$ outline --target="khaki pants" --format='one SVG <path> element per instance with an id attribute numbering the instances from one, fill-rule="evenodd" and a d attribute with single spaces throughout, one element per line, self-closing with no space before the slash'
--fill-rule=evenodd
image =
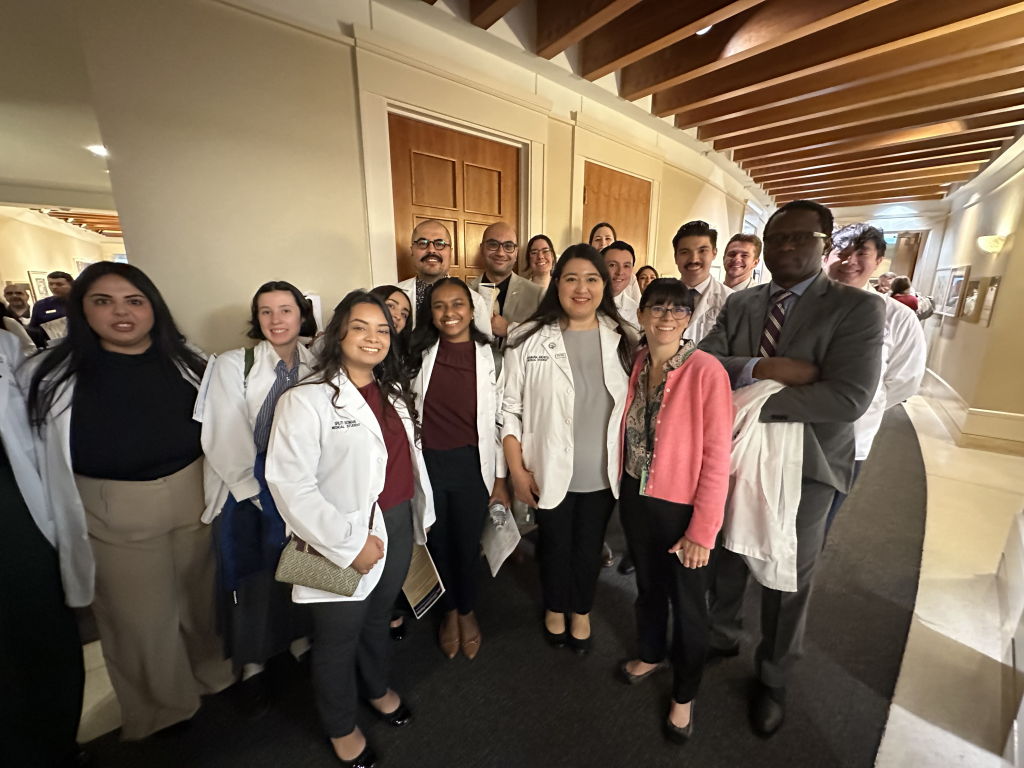
<path id="1" fill-rule="evenodd" d="M 200 707 L 200 695 L 224 689 L 234 681 L 230 663 L 223 658 L 222 645 L 215 631 L 215 564 L 210 528 L 199 520 L 204 508 L 202 458 L 179 472 L 157 480 L 133 482 L 75 477 L 86 512 L 88 529 L 96 563 L 96 591 L 93 605 L 107 668 L 122 710 L 123 739 L 138 739 L 191 717 Z"/>

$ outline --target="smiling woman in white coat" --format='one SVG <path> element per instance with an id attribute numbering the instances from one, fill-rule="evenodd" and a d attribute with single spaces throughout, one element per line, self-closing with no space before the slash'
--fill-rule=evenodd
<path id="1" fill-rule="evenodd" d="M 235 680 L 215 632 L 214 587 L 215 567 L 209 527 L 203 524 L 203 464 L 199 425 L 192 417 L 206 362 L 185 344 L 158 290 L 141 270 L 130 265 L 102 261 L 86 268 L 74 283 L 67 302 L 67 336 L 52 348 L 30 360 L 23 369 L 28 381 L 28 407 L 32 424 L 39 430 L 41 475 L 53 518 L 67 601 L 72 606 L 92 605 L 110 678 L 122 711 L 122 739 L 137 739 L 190 718 L 200 706 L 200 695 L 224 689 Z"/>
<path id="2" fill-rule="evenodd" d="M 299 336 L 315 337 L 317 329 L 311 304 L 293 284 L 273 280 L 262 285 L 251 300 L 249 337 L 260 341 L 255 348 L 231 350 L 211 360 L 207 366 L 202 417 L 202 444 L 207 460 L 205 522 L 213 522 L 218 560 L 218 607 L 225 652 L 243 678 L 238 690 L 248 715 L 257 717 L 270 706 L 262 670 L 267 659 L 292 647 L 297 655 L 309 646 L 302 640 L 310 631 L 308 612 L 292 602 L 288 585 L 276 581 L 273 575 L 286 540 L 285 527 L 266 484 L 264 469 L 271 428 L 278 399 L 289 388 L 311 373 L 312 354 L 299 342 Z"/>
<path id="3" fill-rule="evenodd" d="M 568 644 L 576 653 L 585 654 L 591 646 L 589 613 L 593 605 L 604 533 L 618 494 L 620 445 L 619 426 L 625 404 L 636 333 L 618 316 L 611 293 L 608 268 L 594 247 L 580 243 L 565 250 L 553 270 L 551 285 L 535 315 L 511 334 L 504 366 L 506 379 L 503 401 L 503 445 L 516 497 L 536 510 L 539 529 L 538 557 L 540 564 L 547 640 L 555 647 Z M 567 631 L 566 614 L 571 614 L 571 625 Z"/>
<path id="4" fill-rule="evenodd" d="M 413 543 L 424 544 L 434 516 L 432 491 L 420 448 L 414 396 L 393 344 L 395 330 L 385 303 L 368 293 L 354 290 L 338 305 L 323 337 L 325 342 L 313 375 L 281 396 L 272 430 L 266 466 L 266 478 L 288 530 L 337 566 L 356 569 L 362 576 L 351 598 L 298 585 L 293 588 L 293 601 L 310 604 L 314 626 L 312 668 L 318 711 L 342 765 L 365 767 L 373 765 L 377 757 L 356 725 L 358 676 L 373 707 L 390 726 L 404 726 L 412 719 L 408 707 L 388 685 L 390 650 L 389 622 L 392 606 L 408 572 Z"/>
<path id="5" fill-rule="evenodd" d="M 436 519 L 428 546 L 447 592 L 441 598 L 445 616 L 439 633 L 440 648 L 450 660 L 461 650 L 467 658 L 474 659 L 480 649 L 481 635 L 475 614 L 480 570 L 480 542 L 487 519 L 489 503 L 499 502 L 508 509 L 510 502 L 505 481 L 506 469 L 500 439 L 502 375 L 496 373 L 490 338 L 477 329 L 473 320 L 473 300 L 468 286 L 457 278 L 443 278 L 428 288 L 413 341 L 412 354 L 414 389 L 422 416 L 423 451 L 434 495 Z"/>

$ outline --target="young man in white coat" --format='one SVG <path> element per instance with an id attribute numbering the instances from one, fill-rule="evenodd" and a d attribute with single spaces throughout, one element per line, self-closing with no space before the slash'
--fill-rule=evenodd
<path id="1" fill-rule="evenodd" d="M 515 230 L 502 221 L 489 226 L 484 232 L 480 243 L 478 261 L 486 265 L 484 275 L 471 280 L 468 286 L 478 293 L 481 282 L 493 283 L 495 293 L 490 321 L 492 335 L 504 339 L 507 335 L 509 324 L 525 322 L 536 310 L 545 291 L 539 286 L 513 272 L 518 260 L 518 245 Z"/>
<path id="2" fill-rule="evenodd" d="M 398 287 L 405 292 L 412 306 L 412 316 L 411 321 L 415 327 L 417 317 L 428 287 L 442 277 L 447 276 L 451 261 L 453 242 L 451 234 L 443 223 L 434 218 L 420 223 L 413 231 L 411 238 L 411 254 L 417 274 L 412 277 L 398 283 Z M 491 308 L 487 301 L 474 290 L 474 320 L 479 330 L 488 335 L 492 334 L 491 323 Z"/>
<path id="3" fill-rule="evenodd" d="M 710 273 L 711 265 L 717 254 L 717 232 L 704 221 L 690 221 L 680 227 L 673 239 L 675 261 L 680 273 L 680 279 L 694 294 L 694 311 L 689 325 L 683 338 L 699 344 L 714 326 L 727 298 L 733 291 L 717 280 Z"/>
<path id="4" fill-rule="evenodd" d="M 15 617 L 16 621 L 0 621 L 0 692 L 11 707 L 3 707 L 5 732 L 11 735 L 3 740 L 6 758 L 11 766 L 78 766 L 76 738 L 82 707 L 85 674 L 77 621 L 73 610 L 66 605 L 57 548 L 57 533 L 40 476 L 35 446 L 24 400 L 12 372 L 22 359 L 16 337 L 0 329 L 0 517 L 4 525 L 6 552 L 0 561 L 0 616 Z"/>
<path id="5" fill-rule="evenodd" d="M 754 234 L 740 234 L 733 235 L 726 247 L 723 259 L 723 267 L 725 275 L 724 282 L 725 286 L 735 291 L 743 290 L 757 285 L 754 274 L 754 270 L 760 262 L 762 247 L 762 240 Z"/>
<path id="6" fill-rule="evenodd" d="M 623 241 L 615 241 L 601 252 L 611 277 L 611 286 L 614 303 L 622 319 L 633 327 L 639 335 L 641 329 L 638 317 L 639 301 L 632 296 L 629 289 L 634 277 L 635 251 L 631 245 Z"/>
<path id="7" fill-rule="evenodd" d="M 885 332 L 881 354 L 881 375 L 876 392 L 869 408 L 854 424 L 856 446 L 854 482 L 870 452 L 874 438 L 880 427 L 885 411 L 916 394 L 925 371 L 927 352 L 926 339 L 915 312 L 890 296 L 872 290 L 870 284 L 871 275 L 885 257 L 886 247 L 883 231 L 866 223 L 855 223 L 840 229 L 833 237 L 833 247 L 825 261 L 826 269 L 831 280 L 877 295 L 885 306 Z M 826 525 L 826 536 L 848 493 L 838 492 L 830 510 Z"/>

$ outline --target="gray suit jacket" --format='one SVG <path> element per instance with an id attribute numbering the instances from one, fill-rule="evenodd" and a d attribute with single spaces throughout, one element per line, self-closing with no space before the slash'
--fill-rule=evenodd
<path id="1" fill-rule="evenodd" d="M 538 285 L 514 273 L 510 276 L 510 284 L 501 316 L 510 323 L 521 323 L 529 319 L 536 310 L 544 294 L 544 290 Z M 474 290 L 479 290 L 479 286 L 483 276 L 473 279 L 470 283 L 470 287 Z"/>
<path id="2" fill-rule="evenodd" d="M 820 380 L 810 385 L 786 387 L 768 399 L 760 412 L 760 422 L 800 422 L 805 424 L 803 476 L 847 492 L 851 486 L 855 452 L 853 424 L 869 407 L 879 381 L 885 318 L 884 303 L 867 292 L 831 282 L 823 271 L 808 287 L 784 322 L 777 355 L 811 362 L 820 369 Z M 711 331 L 698 347 L 718 357 L 735 382 L 749 358 L 756 357 L 769 308 L 769 283 L 730 294 Z"/>

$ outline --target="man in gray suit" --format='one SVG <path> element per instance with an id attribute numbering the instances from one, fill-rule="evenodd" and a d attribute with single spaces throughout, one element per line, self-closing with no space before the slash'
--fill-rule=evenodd
<path id="1" fill-rule="evenodd" d="M 723 362 L 736 389 L 758 380 L 773 379 L 787 386 L 766 400 L 759 421 L 805 423 L 801 499 L 797 515 L 797 592 L 784 592 L 761 588 L 761 641 L 755 656 L 760 684 L 751 708 L 752 726 L 763 736 L 772 735 L 784 720 L 785 685 L 793 664 L 801 656 L 806 617 L 818 557 L 822 548 L 827 515 L 836 492 L 847 492 L 852 482 L 855 451 L 853 424 L 868 408 L 878 384 L 885 318 L 884 308 L 874 295 L 830 281 L 822 269 L 822 258 L 828 251 L 834 218 L 828 208 L 808 200 L 786 203 L 767 221 L 764 237 L 764 259 L 773 281 L 729 296 L 713 329 L 699 346 Z M 708 658 L 737 656 L 741 630 L 740 614 L 749 571 L 741 555 L 717 547 L 711 606 L 711 647 Z"/>
<path id="2" fill-rule="evenodd" d="M 491 331 L 495 336 L 504 338 L 507 334 L 508 325 L 525 321 L 536 311 L 544 292 L 540 286 L 520 276 L 513 271 L 518 259 L 518 247 L 515 231 L 505 223 L 500 222 L 491 225 L 484 231 L 479 253 L 486 266 L 484 275 L 471 281 L 469 286 L 478 292 L 482 280 L 494 284 L 496 296 L 496 312 L 491 320 Z"/>

